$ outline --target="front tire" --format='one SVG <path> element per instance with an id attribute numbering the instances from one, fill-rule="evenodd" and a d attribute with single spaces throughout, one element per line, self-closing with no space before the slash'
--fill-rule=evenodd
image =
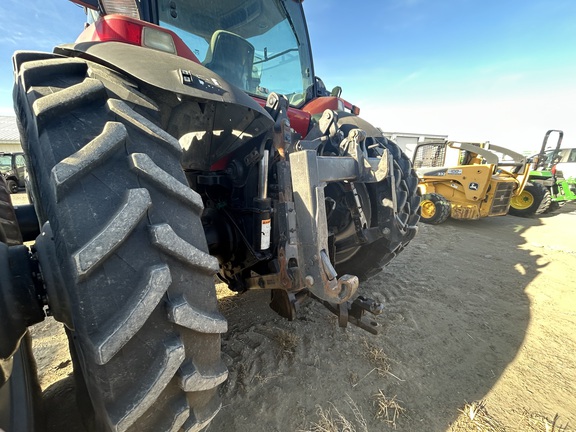
<path id="1" fill-rule="evenodd" d="M 36 61 L 30 54 L 19 67 L 15 92 L 15 104 L 29 166 L 31 193 L 45 235 L 52 233 L 53 240 L 47 246 L 55 266 L 41 265 L 58 283 L 47 287 L 55 317 L 67 324 L 75 360 L 75 374 L 90 407 L 99 431 L 157 431 L 174 430 L 199 431 L 207 425 L 219 409 L 218 385 L 226 379 L 227 371 L 220 358 L 220 333 L 226 331 L 226 321 L 218 312 L 213 279 L 219 263 L 208 252 L 200 217 L 203 207 L 201 198 L 189 188 L 179 162 L 181 150 L 177 140 L 158 127 L 150 106 L 151 100 L 138 91 L 136 83 L 125 84 L 118 98 L 118 74 L 111 92 L 104 68 L 85 61 L 41 54 Z M 147 107 L 143 110 L 137 102 L 146 100 Z"/>
<path id="2" fill-rule="evenodd" d="M 9 179 L 11 180 L 7 180 L 7 186 L 10 194 L 15 194 L 20 190 L 16 181 Z"/>
<path id="3" fill-rule="evenodd" d="M 445 222 L 451 214 L 451 203 L 443 196 L 436 193 L 423 194 L 420 206 L 421 206 L 421 221 L 428 224 L 436 225 Z"/>
<path id="4" fill-rule="evenodd" d="M 336 269 L 339 274 L 352 274 L 358 276 L 361 281 L 367 280 L 382 271 L 383 267 L 402 251 L 416 235 L 419 216 L 419 208 L 420 196 L 417 189 L 418 179 L 409 159 L 395 143 L 381 136 L 378 130 L 358 117 L 341 115 L 339 121 L 344 124 L 341 129 L 346 137 L 353 127 L 358 127 L 367 132 L 366 148 L 370 149 L 369 157 L 377 157 L 385 148 L 389 153 L 389 157 L 393 158 L 393 171 L 382 181 L 375 183 L 359 184 L 357 187 L 365 214 L 369 216 L 369 228 L 377 227 L 384 233 L 384 237 L 380 238 L 373 242 L 355 248 L 352 252 L 339 249 L 338 240 L 336 244 Z M 392 205 L 394 195 L 397 203 L 397 213 L 395 214 Z M 329 225 L 336 226 L 343 221 L 329 221 Z M 347 243 L 347 239 L 343 238 L 340 243 Z M 361 193 L 364 189 L 367 193 Z"/>
<path id="5" fill-rule="evenodd" d="M 551 196 L 549 190 L 545 187 L 538 183 L 527 183 L 524 188 L 521 194 L 512 197 L 508 214 L 521 217 L 529 217 L 545 213 L 550 206 L 551 202 Z"/>
<path id="6" fill-rule="evenodd" d="M 564 206 L 567 202 L 568 201 L 551 201 L 549 207 L 543 212 L 547 214 L 549 213 L 552 213 L 558 210 Z"/>

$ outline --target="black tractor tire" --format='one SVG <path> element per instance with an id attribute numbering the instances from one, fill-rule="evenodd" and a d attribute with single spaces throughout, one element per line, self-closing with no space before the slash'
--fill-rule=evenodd
<path id="1" fill-rule="evenodd" d="M 19 189 L 17 182 L 14 180 L 10 179 L 6 182 L 10 194 L 14 194 L 18 193 Z"/>
<path id="2" fill-rule="evenodd" d="M 451 203 L 443 196 L 436 193 L 430 193 L 422 195 L 421 206 L 421 214 L 420 221 L 427 224 L 437 225 L 446 221 L 449 217 L 451 213 Z"/>
<path id="3" fill-rule="evenodd" d="M 41 390 L 38 379 L 36 364 L 32 352 L 31 338 L 27 332 L 20 342 L 18 348 L 12 357 L 4 360 L 0 358 L 0 430 L 15 432 L 38 432 L 44 430 L 43 423 L 41 397 Z M 10 246 L 22 244 L 22 239 L 10 197 L 8 186 L 4 178 L 0 176 L 0 242 Z"/>
<path id="4" fill-rule="evenodd" d="M 356 187 L 361 199 L 364 194 L 360 192 L 366 188 L 369 203 L 362 203 L 365 215 L 370 215 L 368 223 L 370 228 L 376 227 L 385 232 L 384 236 L 371 243 L 356 248 L 352 253 L 338 250 L 338 241 L 336 244 L 335 267 L 339 275 L 348 274 L 356 275 L 362 281 L 369 279 L 379 273 L 383 268 L 388 263 L 404 249 L 416 234 L 419 217 L 419 209 L 420 197 L 418 190 L 418 178 L 409 159 L 395 143 L 383 137 L 379 131 L 358 117 L 341 115 L 339 120 L 340 128 L 346 137 L 351 129 L 358 127 L 367 132 L 366 147 L 377 153 L 385 148 L 393 160 L 394 172 L 394 182 L 390 173 L 384 180 L 376 183 L 359 183 Z M 395 194 L 398 208 L 395 216 L 392 204 Z M 339 260 L 339 254 L 345 258 Z"/>
<path id="5" fill-rule="evenodd" d="M 10 196 L 10 190 L 8 185 L 4 178 L 0 176 L 0 242 L 7 244 L 8 246 L 12 246 L 22 244 L 22 238 Z"/>
<path id="6" fill-rule="evenodd" d="M 538 183 L 526 183 L 524 189 L 520 195 L 512 198 L 508 214 L 520 217 L 530 217 L 542 214 L 546 212 L 552 203 L 550 192 L 546 187 Z"/>
<path id="7" fill-rule="evenodd" d="M 218 386 L 227 378 L 227 370 L 220 356 L 220 334 L 227 330 L 227 322 L 218 310 L 213 276 L 218 269 L 218 261 L 210 256 L 200 218 L 203 208 L 201 197 L 189 187 L 180 164 L 181 149 L 177 140 L 159 127 L 160 110 L 151 108 L 152 100 L 139 91 L 138 84 L 113 73 L 108 77 L 102 67 L 83 60 L 41 54 L 35 59 L 32 54 L 18 67 L 15 91 L 15 105 L 27 160 L 34 204 L 45 235 L 52 235 L 51 270 L 40 260 L 42 270 L 58 283 L 47 287 L 50 305 L 56 318 L 67 323 L 81 407 L 88 406 L 94 423 L 88 426 L 99 431 L 199 431 L 209 424 L 220 408 Z"/>
<path id="8" fill-rule="evenodd" d="M 552 213 L 558 210 L 564 206 L 567 202 L 568 201 L 551 201 L 549 207 L 542 213 L 549 214 L 547 213 Z"/>

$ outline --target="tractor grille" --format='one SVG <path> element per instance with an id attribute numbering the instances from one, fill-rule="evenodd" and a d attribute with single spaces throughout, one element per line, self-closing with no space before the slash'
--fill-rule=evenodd
<path id="1" fill-rule="evenodd" d="M 490 211 L 490 216 L 497 215 L 503 215 L 507 214 L 515 184 L 516 183 L 510 182 L 500 182 L 497 183 Z"/>

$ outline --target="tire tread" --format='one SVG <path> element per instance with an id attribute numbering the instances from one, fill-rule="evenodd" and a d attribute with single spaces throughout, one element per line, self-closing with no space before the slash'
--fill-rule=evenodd
<path id="1" fill-rule="evenodd" d="M 187 181 L 180 165 L 181 148 L 177 140 L 157 124 L 160 110 L 151 109 L 152 100 L 131 84 L 120 90 L 122 79 L 116 79 L 112 90 L 108 88 L 105 68 L 97 64 L 98 78 L 90 78 L 91 64 L 88 60 L 60 58 L 47 59 L 42 53 L 36 61 L 30 54 L 17 72 L 16 105 L 23 144 L 29 163 L 31 190 L 41 223 L 50 222 L 57 257 L 62 273 L 74 327 L 69 333 L 76 377 L 90 417 L 98 430 L 137 431 L 178 430 L 196 423 L 196 411 L 206 417 L 217 410 L 219 399 L 216 387 L 226 375 L 220 356 L 220 332 L 226 329 L 226 321 L 218 312 L 213 276 L 218 269 L 218 261 L 209 255 L 200 219 L 202 201 L 186 187 Z M 183 364 L 197 365 L 196 384 L 191 391 L 180 388 Z M 145 117 L 123 100 L 113 98 L 120 94 L 126 94 L 131 104 L 146 100 Z M 181 317 L 173 320 L 173 316 L 193 316 L 190 324 Z M 159 173 L 162 180 L 151 179 Z"/>

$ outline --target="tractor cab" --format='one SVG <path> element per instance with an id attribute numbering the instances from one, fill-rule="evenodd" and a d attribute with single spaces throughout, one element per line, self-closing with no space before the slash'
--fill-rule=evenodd
<path id="1" fill-rule="evenodd" d="M 302 136 L 306 135 L 313 121 L 318 120 L 326 108 L 358 115 L 360 109 L 341 98 L 341 87 L 328 91 L 321 80 L 315 77 L 306 23 L 300 0 L 251 1 L 231 0 L 215 2 L 200 0 L 118 0 L 90 1 L 71 0 L 88 8 L 91 23 L 79 37 L 77 43 L 97 41 L 115 41 L 148 47 L 180 56 L 201 64 L 251 96 L 263 107 L 272 91 L 288 98 L 289 109 L 288 113 L 292 128 Z"/>
<path id="2" fill-rule="evenodd" d="M 311 99 L 314 82 L 311 56 L 305 22 L 300 5 L 292 1 L 278 1 L 264 2 L 257 0 L 251 2 L 239 1 L 209 2 L 202 0 L 149 0 L 132 4 L 131 8 L 120 9 L 115 1 L 104 2 L 99 14 L 92 14 L 95 25 L 85 31 L 78 40 L 92 39 L 108 26 L 120 26 L 123 20 L 125 26 L 131 26 L 140 38 L 123 39 L 129 43 L 136 43 L 189 58 L 199 62 L 232 84 L 253 95 L 266 99 L 269 93 L 274 91 L 288 96 L 291 106 L 302 106 L 307 96 Z M 192 54 L 177 48 L 177 37 L 189 48 Z M 137 32 L 138 21 L 146 21 L 141 23 L 142 30 Z M 149 23 L 158 25 L 162 28 L 148 27 Z M 145 10 L 154 12 L 146 15 Z"/>

